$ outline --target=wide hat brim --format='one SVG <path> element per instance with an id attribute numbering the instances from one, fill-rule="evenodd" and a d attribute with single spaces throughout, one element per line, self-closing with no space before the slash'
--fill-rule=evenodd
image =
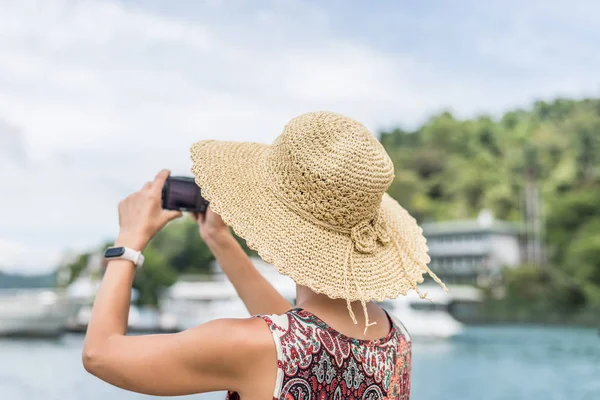
<path id="1" fill-rule="evenodd" d="M 268 184 L 264 164 L 271 149 L 270 145 L 246 142 L 231 142 L 209 140 L 196 143 L 191 147 L 192 170 L 203 197 L 210 202 L 210 206 L 236 234 L 246 240 L 248 247 L 256 251 L 264 261 L 273 265 L 279 272 L 292 278 L 296 283 L 333 298 L 341 298 L 351 301 L 379 301 L 404 295 L 424 280 L 423 275 L 428 271 L 427 264 L 430 260 L 425 238 L 415 219 L 387 193 L 383 195 L 380 212 L 392 240 L 384 244 L 379 243 L 376 250 L 370 253 L 359 252 L 353 247 L 351 235 L 333 231 L 313 223 L 294 212 L 278 199 Z"/>

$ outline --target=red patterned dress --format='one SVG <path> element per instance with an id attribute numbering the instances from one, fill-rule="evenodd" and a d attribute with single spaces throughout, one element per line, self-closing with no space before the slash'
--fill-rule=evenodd
<path id="1" fill-rule="evenodd" d="M 272 333 L 277 349 L 278 364 L 277 377 L 273 398 L 277 400 L 296 400 L 355 399 L 374 400 L 409 399 L 410 388 L 411 344 L 409 336 L 401 323 L 394 318 L 389 318 L 392 328 L 385 338 L 371 341 L 351 338 L 339 333 L 319 318 L 306 310 L 295 308 L 282 315 L 261 316 L 267 323 Z M 239 400 L 238 394 L 233 392 L 226 397 L 230 400 Z"/>

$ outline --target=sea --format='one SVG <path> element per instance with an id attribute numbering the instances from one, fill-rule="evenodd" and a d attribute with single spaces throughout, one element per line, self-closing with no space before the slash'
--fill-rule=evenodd
<path id="1" fill-rule="evenodd" d="M 484 327 L 469 327 L 462 336 L 446 341 L 415 341 L 413 351 L 412 400 L 600 400 L 600 335 L 593 329 L 517 326 L 488 326 Z M 55 340 L 27 339 L 0 339 L 0 400 L 126 400 L 159 398 L 125 391 L 112 386 L 88 374 L 81 365 L 82 335 L 69 334 Z M 212 393 L 201 395 L 185 396 L 181 399 L 209 400 L 223 399 L 225 393 Z"/>

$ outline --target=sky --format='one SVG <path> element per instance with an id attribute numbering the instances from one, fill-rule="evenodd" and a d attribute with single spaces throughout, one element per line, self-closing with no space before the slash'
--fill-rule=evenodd
<path id="1" fill-rule="evenodd" d="M 328 110 L 343 113 L 366 124 L 373 132 L 398 125 L 411 129 L 443 109 L 465 118 L 484 113 L 497 116 L 508 109 L 528 106 L 538 98 L 598 96 L 600 87 L 600 31 L 597 26 L 600 4 L 593 0 L 416 1 L 280 0 L 245 1 L 239 0 L 0 0 L 0 255 L 0 269 L 25 273 L 45 272 L 55 267 L 67 254 L 90 249 L 118 234 L 117 202 L 149 181 L 160 168 L 170 168 L 175 175 L 190 174 L 189 146 L 196 141 L 209 138 L 270 143 L 290 118 L 307 111 Z"/>

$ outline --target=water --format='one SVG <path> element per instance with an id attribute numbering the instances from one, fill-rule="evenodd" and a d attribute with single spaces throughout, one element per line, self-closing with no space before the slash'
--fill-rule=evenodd
<path id="1" fill-rule="evenodd" d="M 600 400 L 600 336 L 593 330 L 557 328 L 491 327 L 470 328 L 463 337 L 448 342 L 414 343 L 412 400 L 461 400 L 568 400 Z M 0 400 L 128 400 L 157 398 L 128 392 L 115 388 L 87 374 L 82 367 L 80 359 L 83 337 L 79 335 L 68 335 L 56 341 L 1 339 L 0 344 Z M 203 395 L 188 396 L 184 399 L 205 400 L 223 399 L 222 392 Z"/>

